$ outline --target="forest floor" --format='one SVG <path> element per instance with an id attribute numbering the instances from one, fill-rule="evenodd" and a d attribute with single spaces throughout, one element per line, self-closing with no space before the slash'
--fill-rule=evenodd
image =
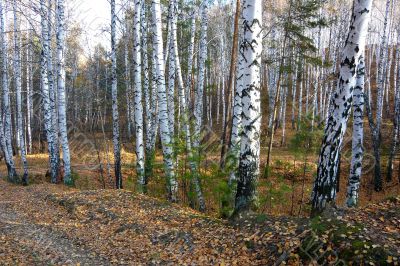
<path id="1" fill-rule="evenodd" d="M 363 264 L 380 265 L 396 265 L 400 257 L 400 198 L 389 198 L 384 201 L 355 210 L 333 209 L 322 218 L 316 219 L 277 217 L 262 215 L 246 216 L 234 223 L 206 216 L 190 209 L 146 196 L 140 195 L 124 190 L 88 190 L 84 191 L 44 182 L 23 187 L 0 180 L 0 265 L 185 265 L 278 265 L 282 264 L 295 265 L 330 262 L 339 266 L 352 261 L 357 265 Z"/>

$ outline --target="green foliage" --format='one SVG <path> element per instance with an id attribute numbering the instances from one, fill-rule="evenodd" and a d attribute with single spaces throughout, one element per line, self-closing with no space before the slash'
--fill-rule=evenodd
<path id="1" fill-rule="evenodd" d="M 330 251 L 335 250 L 337 251 L 333 255 L 344 262 L 353 262 L 354 265 L 365 265 L 369 262 L 377 263 L 377 265 L 387 265 L 387 258 L 391 255 L 389 251 L 379 245 L 377 245 L 362 235 L 365 231 L 365 228 L 359 223 L 351 224 L 341 220 L 323 218 L 318 216 L 310 220 L 310 227 L 313 232 L 303 239 L 300 250 L 300 257 L 306 260 L 309 260 L 315 256 L 314 250 L 315 251 L 319 252 L 317 259 L 320 261 L 326 261 L 333 253 Z"/>
<path id="2" fill-rule="evenodd" d="M 219 216 L 222 218 L 229 218 L 231 215 L 233 211 L 233 203 L 234 199 L 232 199 L 232 192 L 231 187 L 226 180 L 222 179 L 222 181 L 221 179 L 216 187 L 215 193 L 216 192 L 217 192 L 219 204 Z"/>
<path id="3" fill-rule="evenodd" d="M 265 206 L 261 209 L 267 209 L 267 205 L 271 209 L 275 206 L 284 206 L 288 204 L 288 198 L 289 200 L 288 194 L 292 192 L 292 187 L 286 184 L 288 179 L 293 178 L 294 172 L 294 168 L 292 164 L 288 162 L 280 160 L 277 160 L 269 169 L 271 176 L 275 177 L 274 179 L 270 178 L 266 180 L 261 180 L 259 186 L 266 187 L 268 192 L 260 197 L 260 202 L 261 206 Z"/>
<path id="4" fill-rule="evenodd" d="M 319 149 L 323 135 L 322 125 L 318 127 L 314 125 L 313 129 L 310 120 L 307 116 L 307 118 L 303 120 L 300 124 L 299 129 L 290 141 L 289 148 L 295 155 L 300 156 L 306 157 L 311 154 L 317 154 L 319 151 Z"/>
<path id="5" fill-rule="evenodd" d="M 70 183 L 72 184 L 67 184 L 68 186 L 75 187 L 77 183 L 81 178 L 81 177 L 77 172 L 73 171 L 71 171 L 71 179 L 70 177 L 71 182 Z"/>
<path id="6" fill-rule="evenodd" d="M 257 216 L 255 220 L 256 223 L 260 223 L 260 224 L 264 222 L 268 219 L 268 216 L 265 214 L 261 214 L 257 215 Z"/>
<path id="7" fill-rule="evenodd" d="M 291 0 L 287 8 L 278 19 L 278 27 L 282 28 L 284 34 L 284 38 L 288 45 L 287 49 L 291 52 L 286 52 L 286 57 L 284 61 L 285 66 L 281 66 L 280 69 L 281 73 L 293 73 L 296 66 L 302 67 L 304 63 L 314 66 L 328 67 L 332 64 L 329 62 L 325 62 L 318 53 L 316 38 L 309 37 L 306 33 L 312 31 L 319 31 L 323 28 L 329 26 L 330 24 L 325 17 L 323 17 L 320 11 L 323 6 L 324 2 L 317 0 L 311 0 L 299 1 Z M 282 44 L 280 40 L 274 38 L 270 44 L 271 48 L 280 48 Z M 291 58 L 287 55 L 291 53 Z"/>
<path id="8" fill-rule="evenodd" d="M 130 174 L 127 179 L 124 182 L 124 184 L 125 188 L 126 188 L 132 191 L 135 191 L 135 182 L 132 176 Z"/>

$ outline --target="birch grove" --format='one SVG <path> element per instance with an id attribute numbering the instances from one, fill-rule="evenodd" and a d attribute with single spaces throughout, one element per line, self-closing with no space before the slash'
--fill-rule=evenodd
<path id="1" fill-rule="evenodd" d="M 161 198 L 216 216 L 238 218 L 253 212 L 271 215 L 283 212 L 295 216 L 319 215 L 336 207 L 356 208 L 398 192 L 400 177 L 399 135 L 400 131 L 400 11 L 395 0 L 328 0 L 324 1 L 302 0 L 177 1 L 113 0 L 95 2 L 107 12 L 98 20 L 86 21 L 96 12 L 89 10 L 86 17 L 74 1 L 54 0 L 10 0 L 0 1 L 1 101 L 0 132 L 0 148 L 8 181 L 29 186 L 37 182 L 48 182 L 86 189 L 123 189 Z M 311 196 L 310 207 L 307 200 L 309 192 Z"/>

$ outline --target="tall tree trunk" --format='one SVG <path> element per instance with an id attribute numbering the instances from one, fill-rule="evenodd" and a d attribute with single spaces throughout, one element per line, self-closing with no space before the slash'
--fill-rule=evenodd
<path id="1" fill-rule="evenodd" d="M 66 101 L 65 80 L 66 76 L 65 69 L 65 58 L 64 54 L 65 48 L 65 33 L 64 26 L 65 22 L 64 9 L 64 0 L 57 0 L 57 58 L 58 66 L 57 70 L 58 82 L 58 108 L 59 126 L 62 149 L 63 153 L 64 171 L 64 183 L 68 185 L 72 185 L 71 173 L 70 152 L 68 138 L 67 120 L 66 113 Z"/>
<path id="2" fill-rule="evenodd" d="M 47 61 L 49 90 L 50 100 L 50 105 L 51 119 L 53 135 L 53 146 L 54 162 L 56 165 L 56 174 L 58 177 L 59 171 L 60 155 L 58 129 L 58 121 L 57 102 L 56 83 L 54 75 L 53 59 L 52 42 L 52 32 L 53 18 L 52 14 L 54 13 L 52 4 L 52 0 L 48 0 L 48 14 L 47 12 L 48 20 L 48 32 L 47 38 L 48 46 Z"/>
<path id="3" fill-rule="evenodd" d="M 186 100 L 185 91 L 185 85 L 183 81 L 182 73 L 181 69 L 178 49 L 177 30 L 177 5 L 176 0 L 171 0 L 173 9 L 172 13 L 171 34 L 171 45 L 172 49 L 171 52 L 170 59 L 174 58 L 176 73 L 176 77 L 178 81 L 180 106 L 182 107 L 182 126 L 184 131 L 185 137 L 186 146 L 191 172 L 191 179 L 192 185 L 196 194 L 198 206 L 200 211 L 204 212 L 206 208 L 204 197 L 201 189 L 199 171 L 197 161 L 193 155 L 191 141 L 191 136 L 187 105 Z"/>
<path id="4" fill-rule="evenodd" d="M 173 5 L 173 1 L 169 1 L 168 26 L 168 44 L 167 49 L 169 49 L 168 55 L 169 53 L 168 68 L 168 109 L 169 121 L 170 133 L 172 137 L 172 141 L 174 142 L 175 132 L 175 79 L 176 75 L 175 62 L 175 58 L 171 55 L 173 50 L 172 43 L 172 24 L 174 9 Z"/>
<path id="5" fill-rule="evenodd" d="M 152 170 L 155 157 L 155 152 L 156 126 L 156 122 L 154 118 L 154 115 L 157 111 L 156 101 L 157 97 L 151 90 L 155 90 L 156 85 L 152 84 L 150 89 L 149 72 L 148 47 L 148 30 L 146 13 L 147 7 L 145 1 L 142 1 L 141 21 L 142 39 L 141 37 L 142 47 L 143 71 L 143 86 L 145 109 L 145 131 L 146 135 L 145 142 L 145 158 L 144 173 L 144 177 L 146 184 L 153 173 Z M 153 75 L 154 77 L 154 71 L 152 71 Z M 153 100 L 155 104 L 152 103 Z"/>
<path id="6" fill-rule="evenodd" d="M 243 104 L 243 130 L 241 142 L 241 146 L 239 168 L 239 174 L 235 204 L 235 214 L 248 211 L 257 206 L 257 195 L 256 190 L 258 181 L 260 158 L 261 109 L 260 102 L 261 80 L 261 63 L 262 41 L 262 0 L 244 0 L 243 5 L 242 17 L 243 21 L 243 39 L 240 46 L 240 56 L 243 78 L 242 102 Z"/>
<path id="7" fill-rule="evenodd" d="M 48 16 L 47 14 L 48 10 L 45 3 L 45 0 L 40 0 L 41 12 L 41 25 L 42 31 L 41 42 L 42 46 L 41 59 L 41 76 L 42 96 L 44 119 L 44 125 L 46 133 L 47 140 L 50 165 L 50 171 L 52 184 L 57 182 L 58 166 L 58 162 L 56 153 L 54 150 L 55 147 L 54 140 L 55 133 L 53 129 L 51 105 L 50 102 L 51 102 L 49 84 L 48 66 L 49 52 L 50 54 L 49 45 L 49 29 Z"/>
<path id="8" fill-rule="evenodd" d="M 140 25 L 142 7 L 141 0 L 135 0 L 134 23 L 133 31 L 134 49 L 133 53 L 134 57 L 133 66 L 134 64 L 134 99 L 135 119 L 136 151 L 136 168 L 138 187 L 139 192 L 146 192 L 146 188 L 147 182 L 145 179 L 144 170 L 145 156 L 144 152 L 143 133 L 144 126 L 143 119 L 142 90 L 142 61 L 141 54 L 142 50 L 141 35 L 141 23 Z"/>
<path id="9" fill-rule="evenodd" d="M 129 57 L 129 49 L 128 49 L 130 37 L 130 30 L 128 21 L 128 17 L 126 17 L 125 28 L 124 53 L 125 75 L 125 86 L 126 92 L 127 108 L 126 112 L 127 130 L 128 138 L 130 139 L 132 135 L 132 125 L 134 122 L 134 118 L 132 118 L 132 96 L 131 75 L 131 71 Z"/>
<path id="10" fill-rule="evenodd" d="M 31 122 L 33 113 L 33 82 L 32 78 L 33 74 L 32 60 L 33 62 L 32 51 L 32 43 L 31 45 L 32 39 L 31 34 L 29 34 L 27 47 L 26 52 L 26 56 L 27 60 L 26 65 L 26 107 L 27 115 L 26 119 L 27 139 L 27 150 L 29 154 L 32 154 L 32 126 Z"/>
<path id="11" fill-rule="evenodd" d="M 388 162 L 387 171 L 387 175 L 386 180 L 391 182 L 393 174 L 393 161 L 397 152 L 399 143 L 399 138 L 400 116 L 400 65 L 399 67 L 400 61 L 400 34 L 398 37 L 398 43 L 396 49 L 396 58 L 394 76 L 394 80 L 395 100 L 394 105 L 395 109 L 393 121 L 393 136 L 391 148 Z"/>
<path id="12" fill-rule="evenodd" d="M 365 48 L 365 42 L 372 4 L 372 0 L 358 0 L 353 2 L 353 9 L 351 19 L 350 28 L 344 48 L 340 65 L 340 71 L 337 88 L 332 98 L 332 111 L 327 122 L 319 159 L 317 171 L 317 176 L 314 185 L 311 198 L 312 200 L 312 215 L 316 215 L 323 211 L 328 204 L 334 204 L 336 197 L 336 180 L 338 169 L 338 160 L 343 141 L 343 137 L 346 130 L 352 101 L 353 91 L 356 84 L 356 70 Z"/>
<path id="13" fill-rule="evenodd" d="M 2 117 L 4 120 L 4 144 L 2 140 L 3 151 L 5 155 L 8 173 L 8 177 L 9 181 L 14 182 L 16 181 L 17 177 L 13 156 L 12 139 L 11 109 L 10 102 L 10 97 L 8 77 L 8 49 L 6 33 L 5 31 L 7 22 L 5 6 L 4 5 L 4 1 L 0 1 L 1 22 L 0 23 L 1 44 L 2 62 L 2 69 L 1 67 L 2 74 L 3 110 Z"/>
<path id="14" fill-rule="evenodd" d="M 21 93 L 22 88 L 21 57 L 20 41 L 21 35 L 20 37 L 19 21 L 17 15 L 17 5 L 16 0 L 13 1 L 14 25 L 14 74 L 16 90 L 17 118 L 17 123 L 16 127 L 20 142 L 20 153 L 24 171 L 22 182 L 23 186 L 28 184 L 28 168 L 26 155 L 25 138 L 23 123 L 22 106 L 22 91 Z"/>
<path id="15" fill-rule="evenodd" d="M 195 120 L 193 144 L 195 152 L 199 152 L 201 137 L 201 132 L 203 124 L 203 115 L 204 107 L 203 103 L 204 91 L 204 86 L 206 81 L 205 76 L 206 69 L 207 49 L 207 40 L 208 18 L 208 9 L 207 2 L 208 1 L 204 0 L 201 5 L 201 19 L 202 17 L 200 36 L 199 61 L 199 65 L 198 80 L 197 89 L 195 95 L 195 103 L 194 114 Z"/>
<path id="16" fill-rule="evenodd" d="M 117 79 L 116 70 L 117 66 L 116 45 L 116 23 L 115 4 L 115 0 L 111 0 L 111 80 L 112 86 L 111 90 L 112 96 L 112 113 L 113 135 L 114 157 L 114 166 L 116 185 L 116 189 L 122 189 L 122 183 L 121 160 L 120 143 L 119 120 L 118 104 L 117 85 Z"/>
<path id="17" fill-rule="evenodd" d="M 388 18 L 390 6 L 390 0 L 387 0 L 386 5 L 386 10 L 384 20 L 384 26 L 383 33 L 380 46 L 379 61 L 378 68 L 377 87 L 377 96 L 376 117 L 375 121 L 374 130 L 371 130 L 373 137 L 373 146 L 375 159 L 374 174 L 374 181 L 375 191 L 380 191 L 383 189 L 381 169 L 380 155 L 381 137 L 381 128 L 383 108 L 384 94 L 384 84 L 385 76 L 384 78 L 385 69 L 384 69 L 387 62 L 385 59 L 385 54 L 387 38 L 387 28 Z"/>
<path id="18" fill-rule="evenodd" d="M 154 32 L 153 41 L 153 46 L 155 54 L 155 61 L 154 61 L 156 72 L 156 76 L 158 91 L 159 117 L 161 140 L 162 144 L 165 168 L 166 173 L 167 185 L 168 199 L 173 202 L 177 201 L 178 184 L 175 175 L 173 156 L 173 147 L 171 146 L 172 142 L 170 133 L 168 117 L 167 96 L 165 81 L 165 69 L 163 47 L 162 27 L 161 12 L 160 0 L 152 0 L 152 7 L 153 31 Z"/>
<path id="19" fill-rule="evenodd" d="M 239 31 L 239 21 L 241 6 L 240 0 L 236 0 L 236 7 L 234 25 L 233 42 L 232 46 L 230 68 L 229 72 L 228 85 L 227 89 L 229 102 L 232 97 L 232 94 L 235 93 L 234 98 L 235 103 L 233 108 L 237 106 L 236 110 L 236 114 L 234 114 L 232 118 L 232 109 L 230 104 L 228 104 L 226 122 L 227 120 L 227 124 L 223 128 L 221 154 L 220 165 L 222 169 L 224 167 L 226 154 L 230 152 L 230 148 L 233 145 L 228 142 L 230 141 L 228 140 L 237 139 L 238 135 L 238 128 L 239 124 L 234 124 L 241 121 L 239 118 L 241 110 L 241 90 L 236 96 L 235 87 L 235 74 L 236 70 L 238 53 Z M 230 178 L 230 182 L 236 178 L 231 174 Z M 238 144 L 237 140 L 234 144 L 235 148 Z M 234 153 L 238 156 L 238 150 Z M 237 100 L 236 97 L 240 97 Z M 236 131 L 233 133 L 234 129 Z M 234 109 L 233 111 L 235 113 Z"/>
<path id="20" fill-rule="evenodd" d="M 196 30 L 196 15 L 195 17 L 196 12 L 193 10 L 190 17 L 191 28 L 190 35 L 190 41 L 188 51 L 188 69 L 186 81 L 186 92 L 185 94 L 187 99 L 186 101 L 188 105 L 192 105 L 190 103 L 190 98 L 193 80 L 193 62 L 195 42 Z"/>

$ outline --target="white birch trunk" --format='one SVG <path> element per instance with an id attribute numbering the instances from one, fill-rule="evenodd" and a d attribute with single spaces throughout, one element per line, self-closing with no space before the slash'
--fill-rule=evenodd
<path id="1" fill-rule="evenodd" d="M 26 55 L 27 60 L 26 67 L 26 98 L 27 120 L 26 118 L 27 124 L 26 126 L 27 130 L 27 150 L 29 154 L 32 154 L 33 150 L 32 149 L 32 128 L 31 123 L 33 112 L 33 82 L 32 77 L 33 73 L 32 62 L 33 61 L 31 40 L 31 34 L 29 34 L 28 42 L 27 46 Z"/>
<path id="2" fill-rule="evenodd" d="M 141 39 L 143 66 L 143 90 L 144 94 L 145 114 L 145 135 L 146 133 L 145 142 L 145 160 L 144 177 L 146 184 L 153 173 L 152 170 L 155 157 L 156 122 L 155 120 L 157 97 L 155 90 L 156 85 L 153 83 L 150 89 L 149 71 L 148 48 L 148 26 L 146 14 L 147 7 L 145 1 L 142 1 L 141 19 L 140 23 L 141 23 L 142 38 Z M 150 90 L 154 90 L 153 92 Z M 154 60 L 153 63 L 154 66 Z"/>
<path id="3" fill-rule="evenodd" d="M 24 171 L 22 182 L 24 185 L 28 185 L 28 168 L 26 156 L 25 137 L 23 124 L 22 105 L 22 78 L 21 57 L 20 40 L 21 36 L 20 35 L 19 20 L 17 16 L 17 5 L 16 0 L 13 1 L 14 25 L 14 74 L 16 90 L 16 96 L 17 112 L 16 114 L 17 118 L 16 131 L 18 134 L 20 142 L 20 153 Z"/>
<path id="4" fill-rule="evenodd" d="M 363 55 L 361 55 L 358 67 L 357 68 L 356 85 L 353 92 L 353 124 L 352 147 L 352 156 L 350 168 L 350 175 L 348 180 L 347 189 L 347 198 L 346 203 L 348 207 L 353 207 L 357 205 L 358 201 L 360 184 L 362 169 L 362 163 L 364 150 L 363 145 L 363 138 L 364 130 L 363 126 L 364 116 L 364 90 L 365 68 L 365 64 Z"/>
<path id="5" fill-rule="evenodd" d="M 168 54 L 170 54 L 168 62 L 168 111 L 169 119 L 170 135 L 173 142 L 175 135 L 175 78 L 176 74 L 175 63 L 175 57 L 171 55 L 173 51 L 172 36 L 172 27 L 173 22 L 172 22 L 174 14 L 173 0 L 169 4 L 169 8 L 168 27 L 169 31 L 168 32 L 167 49 L 169 50 Z"/>
<path id="6" fill-rule="evenodd" d="M 239 167 L 239 174 L 235 204 L 235 213 L 247 211 L 257 206 L 257 195 L 256 190 L 258 181 L 260 158 L 261 108 L 260 104 L 261 78 L 262 29 L 262 0 L 244 0 L 243 5 L 242 17 L 243 21 L 243 39 L 240 45 L 239 59 L 241 61 L 241 73 L 243 74 L 242 107 L 242 115 L 243 131 L 241 141 L 241 145 Z"/>
<path id="7" fill-rule="evenodd" d="M 58 65 L 57 69 L 58 91 L 58 111 L 59 125 L 61 144 L 63 153 L 64 173 L 64 183 L 68 185 L 72 185 L 71 171 L 70 152 L 68 138 L 67 120 L 66 109 L 66 95 L 65 82 L 66 78 L 65 65 L 65 27 L 64 0 L 57 0 L 57 61 Z"/>
<path id="8" fill-rule="evenodd" d="M 156 76 L 158 91 L 159 118 L 161 139 L 163 148 L 163 154 L 166 174 L 167 182 L 168 199 L 173 202 L 177 201 L 178 184 L 175 176 L 175 172 L 173 158 L 172 140 L 171 140 L 168 117 L 167 95 L 165 81 L 165 69 L 163 47 L 162 27 L 161 12 L 160 0 L 152 0 L 152 7 L 153 31 L 154 34 L 153 39 L 153 47 L 155 54 L 155 61 L 154 61 L 156 72 Z"/>
<path id="9" fill-rule="evenodd" d="M 244 78 L 242 70 L 243 70 L 243 60 L 238 60 L 236 80 L 236 86 L 234 98 L 233 103 L 233 115 L 231 136 L 230 143 L 230 148 L 229 150 L 231 154 L 231 164 L 229 168 L 231 168 L 228 184 L 231 189 L 232 193 L 235 193 L 238 171 L 240 151 L 240 146 L 241 138 L 240 136 L 242 128 L 242 100 L 243 80 Z"/>
<path id="10" fill-rule="evenodd" d="M 50 167 L 51 181 L 56 184 L 57 180 L 57 159 L 55 155 L 54 148 L 54 134 L 52 120 L 52 113 L 50 107 L 50 102 L 51 102 L 49 90 L 48 67 L 48 63 L 49 45 L 48 33 L 49 29 L 48 18 L 47 12 L 48 12 L 45 2 L 45 0 L 40 0 L 41 12 L 41 26 L 42 30 L 41 39 L 42 48 L 41 57 L 41 75 L 42 97 L 42 104 L 44 116 L 44 124 L 48 146 L 49 159 L 50 163 Z"/>
<path id="11" fill-rule="evenodd" d="M 191 26 L 190 41 L 188 51 L 188 61 L 187 59 L 188 65 L 188 69 L 186 81 L 186 100 L 187 104 L 190 104 L 190 97 L 193 79 L 192 80 L 193 70 L 193 61 L 195 44 L 196 26 L 196 15 L 195 17 L 196 12 L 192 11 L 190 19 Z"/>
<path id="12" fill-rule="evenodd" d="M 1 43 L 2 63 L 2 69 L 1 67 L 2 75 L 3 109 L 3 113 L 2 117 L 4 120 L 4 143 L 0 143 L 4 146 L 4 150 L 5 158 L 7 163 L 8 175 L 8 179 L 13 182 L 16 181 L 17 174 L 16 171 L 13 157 L 12 138 L 12 122 L 11 114 L 10 97 L 8 77 L 8 68 L 9 64 L 8 59 L 8 50 L 7 39 L 5 30 L 7 21 L 6 15 L 5 4 L 3 1 L 0 1 L 1 22 L 0 25 Z"/>
<path id="13" fill-rule="evenodd" d="M 122 189 L 121 158 L 120 145 L 119 118 L 118 103 L 117 84 L 116 67 L 117 69 L 116 42 L 116 23 L 115 4 L 115 0 L 111 0 L 111 80 L 112 104 L 113 137 L 114 157 L 114 167 L 116 183 L 116 189 Z"/>
<path id="14" fill-rule="evenodd" d="M 200 139 L 201 131 L 203 123 L 203 101 L 205 80 L 205 76 L 206 68 L 205 64 L 207 57 L 207 40 L 208 18 L 208 11 L 207 0 L 203 0 L 201 7 L 201 16 L 202 20 L 201 25 L 200 39 L 199 58 L 199 64 L 198 81 L 197 88 L 195 94 L 194 114 L 195 120 L 194 133 L 194 137 L 193 146 L 197 153 L 200 146 Z"/>
<path id="15" fill-rule="evenodd" d="M 144 192 L 147 190 L 145 188 L 147 183 L 145 179 L 144 172 L 145 155 L 144 152 L 143 132 L 144 130 L 143 113 L 142 96 L 142 75 L 142 60 L 141 55 L 142 51 L 141 34 L 141 23 L 140 25 L 142 7 L 141 0 L 135 0 L 134 22 L 133 29 L 133 40 L 134 42 L 133 49 L 134 61 L 133 59 L 134 73 L 134 100 L 135 118 L 136 152 L 136 168 L 138 187 L 139 192 Z"/>
<path id="16" fill-rule="evenodd" d="M 54 74 L 53 60 L 52 41 L 52 33 L 53 19 L 52 15 L 54 11 L 52 7 L 52 0 L 48 0 L 48 7 L 47 5 L 48 11 L 47 15 L 48 17 L 48 30 L 47 40 L 48 44 L 47 63 L 48 72 L 47 70 L 48 78 L 49 89 L 50 101 L 50 106 L 53 136 L 53 150 L 54 158 L 56 166 L 56 173 L 58 176 L 59 167 L 60 151 L 59 149 L 58 124 L 57 103 L 56 86 Z"/>
<path id="17" fill-rule="evenodd" d="M 350 29 L 343 52 L 340 67 L 340 72 L 338 80 L 338 84 L 335 92 L 332 96 L 332 111 L 327 122 L 319 159 L 317 174 L 312 193 L 312 211 L 313 215 L 321 212 L 326 208 L 327 204 L 334 204 L 336 197 L 336 187 L 340 150 L 342 146 L 344 134 L 346 130 L 352 101 L 353 91 L 356 84 L 356 70 L 365 47 L 365 42 L 371 10 L 372 0 L 354 1 L 353 12 L 351 18 Z"/>

